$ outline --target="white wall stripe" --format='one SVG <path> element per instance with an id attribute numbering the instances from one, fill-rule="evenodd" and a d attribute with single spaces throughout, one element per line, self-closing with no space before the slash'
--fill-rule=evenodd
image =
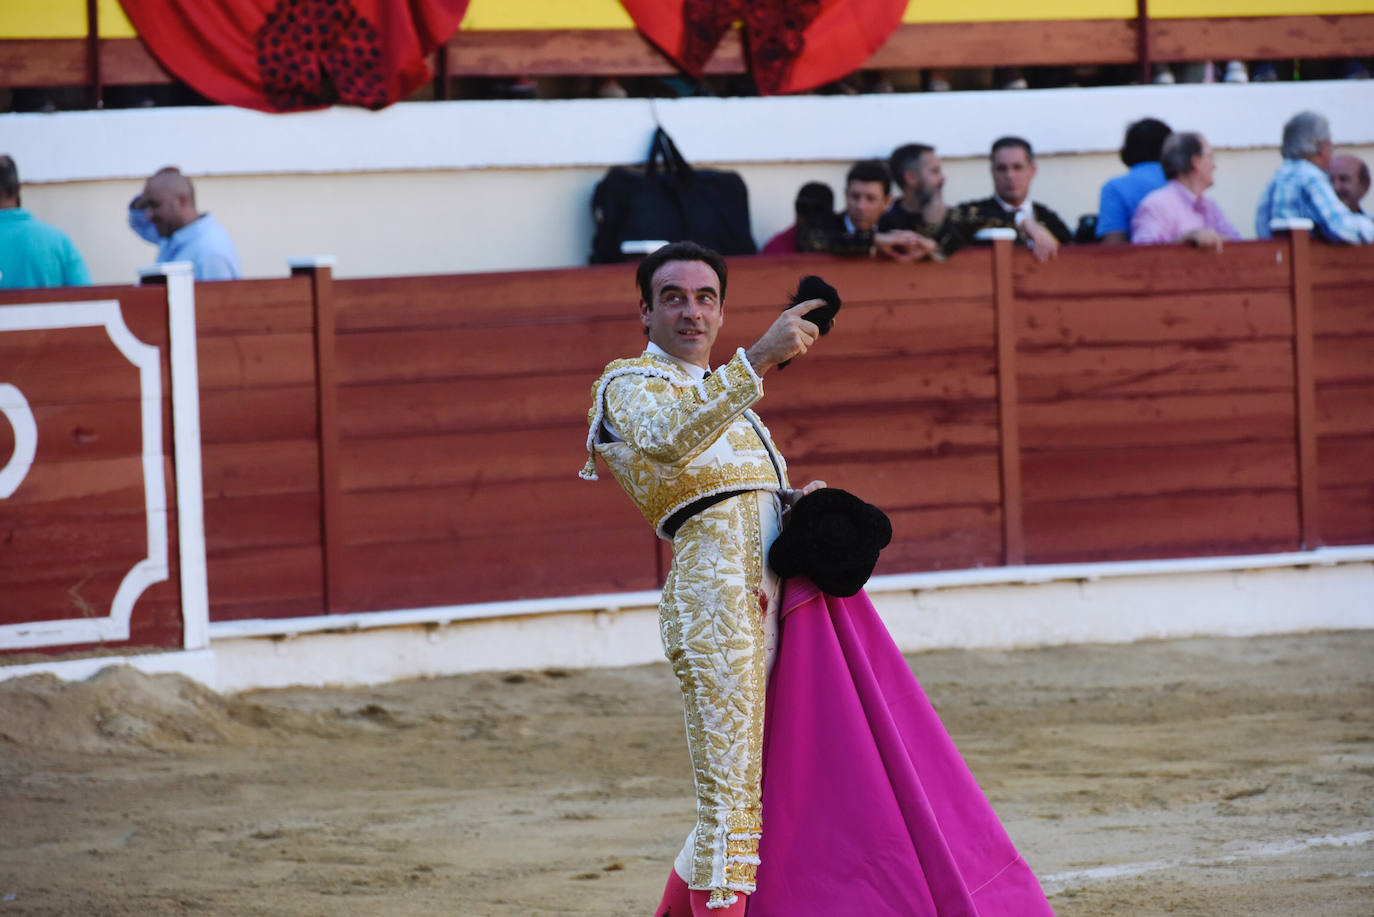
<path id="1" fill-rule="evenodd" d="M 1000 92 L 909 93 L 888 95 L 654 100 L 475 101 L 403 103 L 375 113 L 346 107 L 283 116 L 227 107 L 173 108 L 0 115 L 0 133 L 30 183 L 142 178 L 170 162 L 195 176 L 599 166 L 643 161 L 656 122 L 668 129 L 689 161 L 704 163 L 848 162 L 860 156 L 886 156 L 895 146 L 918 139 L 936 144 L 945 158 L 984 156 L 996 135 L 1018 133 L 1034 138 L 1038 154 L 1113 153 L 1128 122 L 1147 115 L 1205 131 L 1217 149 L 1276 148 L 1284 120 L 1303 108 L 1326 113 L 1339 145 L 1374 144 L 1374 81 L 1351 81 L 1111 87 Z"/>

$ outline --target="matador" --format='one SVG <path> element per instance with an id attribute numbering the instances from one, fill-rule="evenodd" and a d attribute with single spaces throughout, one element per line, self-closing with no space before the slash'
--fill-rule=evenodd
<path id="1" fill-rule="evenodd" d="M 711 372 L 709 355 L 724 318 L 726 266 L 719 254 L 688 241 L 662 247 L 638 264 L 639 314 L 650 342 L 642 356 L 611 362 L 593 386 L 584 478 L 595 479 L 599 455 L 660 537 L 672 541 L 674 559 L 659 604 L 661 637 L 667 658 L 680 684 L 696 792 L 696 822 L 674 864 L 656 915 L 743 915 L 759 863 L 764 700 L 777 630 L 778 584 L 765 559 L 791 501 L 825 484 L 817 481 L 795 492 L 789 487 L 785 462 L 751 406 L 763 397 L 762 376 L 778 364 L 801 355 L 818 339 L 818 327 L 803 316 L 824 302 L 810 299 L 783 311 L 760 339 Z"/>

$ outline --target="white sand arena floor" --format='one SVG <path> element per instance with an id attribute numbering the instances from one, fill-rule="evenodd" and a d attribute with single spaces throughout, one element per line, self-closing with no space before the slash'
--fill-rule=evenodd
<path id="1" fill-rule="evenodd" d="M 649 915 L 691 816 L 691 786 L 675 685 L 665 665 L 619 670 L 497 673 L 408 682 L 365 689 L 290 689 L 221 697 L 180 678 L 113 669 L 79 685 L 32 677 L 0 684 L 0 915 L 202 915 L 260 917 L 459 915 Z M 916 673 L 1061 917 L 1172 915 L 1270 917 L 1370 917 L 1374 905 L 1374 631 L 1245 639 L 1206 639 L 1009 652 L 932 652 L 909 657 Z"/>

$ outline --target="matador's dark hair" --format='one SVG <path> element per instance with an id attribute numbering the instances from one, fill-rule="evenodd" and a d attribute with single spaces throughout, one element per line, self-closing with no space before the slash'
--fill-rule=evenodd
<path id="1" fill-rule="evenodd" d="M 653 305 L 652 281 L 656 272 L 665 264 L 675 261 L 700 261 L 711 267 L 718 277 L 720 302 L 724 303 L 726 288 L 727 271 L 724 258 L 717 252 L 690 240 L 671 243 L 656 250 L 640 262 L 636 274 L 636 279 L 643 301 L 651 309 Z"/>

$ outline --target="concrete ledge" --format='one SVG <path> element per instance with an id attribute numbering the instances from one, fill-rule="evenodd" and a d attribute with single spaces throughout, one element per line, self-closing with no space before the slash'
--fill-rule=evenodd
<path id="1" fill-rule="evenodd" d="M 1130 565 L 1086 565 L 940 573 L 873 579 L 868 594 L 903 652 L 950 648 L 1005 650 L 1080 643 L 1115 643 L 1200 636 L 1240 637 L 1323 630 L 1374 629 L 1374 547 L 1261 557 L 1301 557 L 1308 562 L 1283 566 L 1236 567 L 1236 562 L 1255 558 L 1195 558 L 1174 562 L 1146 562 L 1107 575 L 1103 569 Z M 345 625 L 330 632 L 263 635 L 246 628 L 234 635 L 224 624 L 212 629 L 212 650 L 139 656 L 110 656 L 0 667 L 0 680 L 46 671 L 67 679 L 85 679 L 107 665 L 128 663 L 148 672 L 177 671 L 224 692 L 293 685 L 367 685 L 408 678 L 515 669 L 614 667 L 662 662 L 655 593 L 624 594 L 615 608 L 587 606 L 557 609 L 527 610 L 526 614 L 464 618 L 447 608 L 447 616 L 426 621 L 415 617 L 366 628 Z M 1037 581 L 1030 575 L 1051 569 L 1065 575 Z M 1152 570 L 1165 563 L 1193 565 L 1193 569 Z"/>
<path id="2" fill-rule="evenodd" d="M 904 653 L 942 648 L 1011 649 L 1090 642 L 1114 643 L 1207 635 L 1235 637 L 1320 630 L 1374 629 L 1374 561 L 1325 566 L 1223 569 L 1032 582 L 949 585 L 903 585 L 875 580 L 869 595 Z M 225 691 L 296 684 L 370 684 L 405 678 L 495 670 L 639 665 L 663 661 L 654 594 L 641 592 L 646 604 L 612 611 L 586 609 L 531 616 L 421 624 L 349 633 L 305 634 L 296 637 L 215 639 L 217 689 Z"/>

